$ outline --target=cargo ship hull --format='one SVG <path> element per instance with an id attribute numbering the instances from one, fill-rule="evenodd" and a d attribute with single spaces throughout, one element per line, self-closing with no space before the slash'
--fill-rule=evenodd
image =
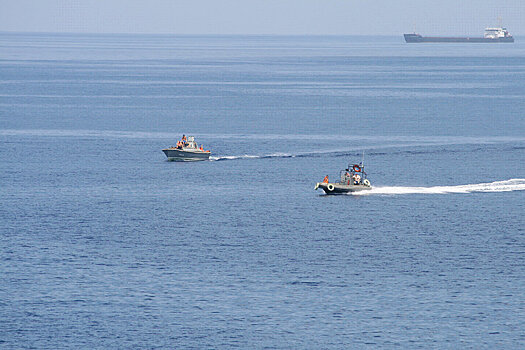
<path id="1" fill-rule="evenodd" d="M 513 43 L 515 39 L 511 36 L 495 38 L 475 37 L 424 37 L 418 34 L 404 34 L 405 41 L 408 43 L 440 43 L 438 42 L 447 43 Z"/>

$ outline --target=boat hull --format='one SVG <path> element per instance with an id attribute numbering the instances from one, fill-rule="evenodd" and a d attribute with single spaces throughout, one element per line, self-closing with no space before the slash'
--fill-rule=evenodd
<path id="1" fill-rule="evenodd" d="M 367 186 L 363 184 L 357 185 L 350 184 L 350 185 L 343 184 L 337 183 L 317 183 L 315 189 L 321 188 L 326 194 L 341 194 L 372 190 L 372 186 Z"/>
<path id="2" fill-rule="evenodd" d="M 205 152 L 198 150 L 188 150 L 172 148 L 168 149 L 164 149 L 162 150 L 167 157 L 168 161 L 200 161 L 209 160 L 211 152 Z"/>
<path id="3" fill-rule="evenodd" d="M 404 34 L 405 41 L 408 43 L 440 43 L 438 42 L 447 43 L 513 43 L 515 39 L 511 36 L 496 38 L 474 37 L 424 37 L 418 34 Z"/>

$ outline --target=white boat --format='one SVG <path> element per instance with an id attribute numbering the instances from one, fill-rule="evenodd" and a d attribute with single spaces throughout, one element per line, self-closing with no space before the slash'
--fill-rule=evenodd
<path id="1" fill-rule="evenodd" d="M 211 153 L 209 150 L 203 150 L 202 146 L 199 148 L 193 136 L 188 136 L 187 140 L 183 138 L 183 141 L 179 141 L 180 144 L 176 147 L 170 147 L 162 150 L 167 157 L 169 161 L 194 161 L 209 160 Z"/>

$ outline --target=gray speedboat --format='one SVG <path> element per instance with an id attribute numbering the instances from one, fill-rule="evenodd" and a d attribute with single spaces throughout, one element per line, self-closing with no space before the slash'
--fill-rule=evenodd
<path id="1" fill-rule="evenodd" d="M 364 170 L 364 163 L 350 165 L 345 169 L 340 172 L 340 180 L 337 182 L 329 182 L 328 175 L 324 178 L 323 182 L 317 183 L 314 188 L 316 191 L 319 187 L 327 194 L 339 194 L 362 191 L 371 190 L 372 188 L 370 182 L 367 178 L 367 174 Z"/>
<path id="2" fill-rule="evenodd" d="M 202 147 L 198 147 L 193 136 L 188 136 L 187 140 L 179 141 L 177 147 L 173 147 L 167 148 L 162 150 L 167 157 L 169 161 L 194 161 L 209 160 L 211 153 L 209 150 L 203 150 Z"/>

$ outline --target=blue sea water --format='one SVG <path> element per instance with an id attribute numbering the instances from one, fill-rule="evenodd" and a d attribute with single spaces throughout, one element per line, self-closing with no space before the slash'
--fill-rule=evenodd
<path id="1" fill-rule="evenodd" d="M 90 35 L 0 33 L 0 348 L 120 348 L 276 348 L 477 348 L 524 348 L 525 344 L 525 37 L 512 44 L 405 44 L 401 37 Z M 362 153 L 374 189 L 365 195 L 326 196 L 312 188 L 327 174 L 333 179 L 350 163 L 361 161 Z M 160 149 L 174 144 L 183 133 L 193 135 L 212 152 L 212 161 L 191 163 L 168 162 Z"/>

